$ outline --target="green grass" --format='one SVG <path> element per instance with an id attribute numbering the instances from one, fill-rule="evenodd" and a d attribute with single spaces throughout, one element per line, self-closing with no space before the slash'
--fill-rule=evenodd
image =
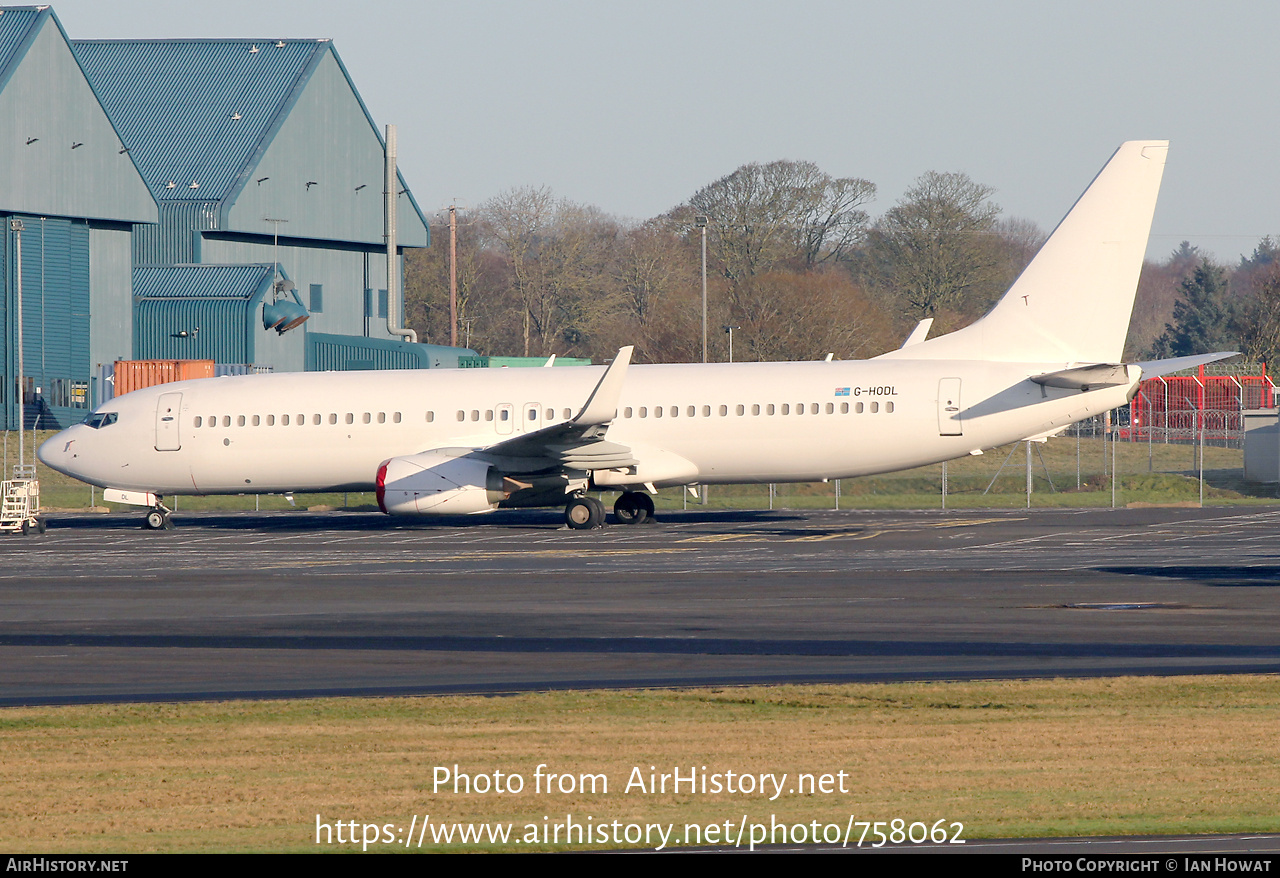
<path id="1" fill-rule="evenodd" d="M 712 825 L 731 821 L 839 824 L 850 820 L 964 823 L 964 838 L 1275 831 L 1280 765 L 1272 734 L 1280 703 L 1280 678 L 1242 676 L 723 688 L 662 691 L 532 693 L 500 698 L 351 699 L 21 708 L 0 709 L 0 845 L 11 852 L 312 851 L 338 848 L 315 845 L 315 819 L 408 826 L 412 815 L 430 814 L 433 822 L 509 822 L 523 828 L 566 819 Z M 651 768 L 658 773 L 704 765 L 709 773 L 788 774 L 784 794 L 625 791 L 634 769 L 647 778 Z M 435 787 L 436 769 L 456 767 L 467 774 L 520 773 L 527 785 L 519 794 L 483 794 Z M 539 765 L 557 774 L 604 774 L 609 789 L 536 792 L 532 782 Z M 461 845 L 425 844 L 424 850 L 565 850 L 579 847 L 562 843 Z M 845 772 L 844 791 L 799 792 L 796 777 Z"/>

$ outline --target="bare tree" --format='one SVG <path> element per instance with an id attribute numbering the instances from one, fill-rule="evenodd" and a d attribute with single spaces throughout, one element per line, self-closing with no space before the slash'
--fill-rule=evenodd
<path id="1" fill-rule="evenodd" d="M 990 200 L 995 189 L 972 181 L 966 174 L 929 172 L 918 178 L 914 186 L 879 221 L 871 234 L 872 264 L 900 300 L 903 307 L 915 320 L 937 315 L 942 309 L 964 309 L 964 299 L 973 291 L 983 291 L 989 298 L 989 287 L 998 284 L 999 261 L 994 234 L 1000 207 Z"/>
<path id="2" fill-rule="evenodd" d="M 784 264 L 809 267 L 840 258 L 863 238 L 868 217 L 862 206 L 874 197 L 875 185 L 857 178 L 833 178 L 808 161 L 777 161 L 766 164 L 749 164 L 696 192 L 679 213 L 703 214 L 710 218 L 709 254 L 720 272 L 733 283 Z"/>

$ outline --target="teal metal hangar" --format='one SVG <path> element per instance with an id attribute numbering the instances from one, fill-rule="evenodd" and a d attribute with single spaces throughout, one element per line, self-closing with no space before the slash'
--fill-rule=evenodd
<path id="1" fill-rule="evenodd" d="M 448 367 L 474 352 L 406 341 L 400 297 L 404 248 L 428 246 L 428 225 L 402 176 L 396 173 L 395 259 L 388 260 L 384 201 L 386 144 L 330 40 L 296 39 L 70 40 L 49 7 L 0 8 L 0 153 L 10 173 L 0 179 L 0 218 L 5 224 L 3 365 L 0 428 L 15 423 L 20 383 L 29 426 L 38 415 L 48 427 L 63 426 L 111 395 L 111 366 L 117 359 L 212 359 L 233 371 Z M 22 234 L 24 381 L 17 379 L 16 331 L 18 274 L 12 262 Z M 388 285 L 388 264 L 393 262 L 397 283 Z"/>

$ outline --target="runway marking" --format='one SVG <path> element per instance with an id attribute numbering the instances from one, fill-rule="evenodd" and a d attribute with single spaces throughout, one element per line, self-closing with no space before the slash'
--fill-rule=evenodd
<path id="1" fill-rule="evenodd" d="M 996 518 L 974 519 L 964 519 L 946 522 L 928 523 L 925 526 L 937 528 L 945 528 L 971 526 L 986 524 L 1023 521 L 1029 520 L 1023 516 L 1016 518 Z"/>
<path id="2" fill-rule="evenodd" d="M 681 540 L 682 543 L 696 542 L 715 542 L 746 539 L 756 541 L 761 541 L 766 538 L 747 534 L 708 534 L 700 536 L 694 537 Z"/>

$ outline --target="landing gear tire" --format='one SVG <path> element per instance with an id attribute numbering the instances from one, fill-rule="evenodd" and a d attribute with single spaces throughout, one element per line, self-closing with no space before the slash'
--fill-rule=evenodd
<path id="1" fill-rule="evenodd" d="M 653 501 L 648 494 L 637 492 L 623 492 L 615 502 L 613 510 L 616 521 L 620 524 L 634 525 L 639 524 L 651 519 L 654 513 Z"/>
<path id="2" fill-rule="evenodd" d="M 565 509 L 565 522 L 570 529 L 585 530 L 596 528 L 604 524 L 605 513 L 603 505 L 593 497 L 582 496 L 571 499 Z"/>
<path id="3" fill-rule="evenodd" d="M 169 530 L 174 528 L 168 511 L 160 508 L 156 508 L 149 511 L 145 517 L 143 525 L 144 529 L 155 530 Z"/>

